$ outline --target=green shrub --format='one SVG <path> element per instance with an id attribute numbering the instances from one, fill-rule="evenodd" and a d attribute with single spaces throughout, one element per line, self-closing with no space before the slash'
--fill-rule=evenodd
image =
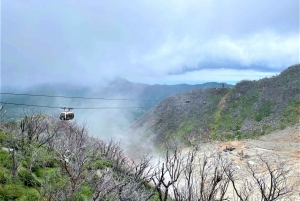
<path id="1" fill-rule="evenodd" d="M 11 178 L 10 172 L 6 169 L 1 167 L 0 168 L 0 184 L 5 184 L 9 182 Z"/>
<path id="2" fill-rule="evenodd" d="M 101 159 L 97 160 L 93 165 L 93 168 L 98 169 L 104 169 L 106 167 L 113 167 L 113 163 L 110 161 L 104 159 L 102 160 Z"/>
<path id="3" fill-rule="evenodd" d="M 160 200 L 159 197 L 159 193 L 156 191 L 154 195 L 150 198 L 150 201 L 155 201 Z M 167 196 L 167 201 L 172 201 L 172 200 L 170 196 Z M 164 194 L 162 191 L 162 195 L 164 198 Z"/>
<path id="4" fill-rule="evenodd" d="M 30 188 L 26 188 L 23 186 L 17 183 L 8 185 L 1 186 L 0 184 L 0 200 L 4 200 L 11 201 L 9 200 L 27 201 L 38 201 L 40 198 L 39 194 L 37 191 L 37 190 Z"/>
<path id="5" fill-rule="evenodd" d="M 22 161 L 22 166 L 26 168 L 29 168 L 30 160 L 31 162 L 31 158 L 32 157 L 28 156 L 23 160 Z"/>
<path id="6" fill-rule="evenodd" d="M 11 161 L 9 159 L 9 153 L 7 151 L 1 150 L 0 151 L 0 166 L 5 166 L 3 167 L 10 168 L 11 166 Z"/>
<path id="7" fill-rule="evenodd" d="M 43 178 L 44 173 L 43 169 L 38 167 L 39 168 L 37 168 L 31 171 L 33 171 L 34 172 L 36 176 L 41 178 L 42 176 Z"/>
<path id="8" fill-rule="evenodd" d="M 58 162 L 56 158 L 55 158 L 53 153 L 54 151 L 46 147 L 43 147 L 43 146 L 39 148 L 39 155 L 38 159 L 36 163 L 37 163 L 39 167 L 48 167 L 52 168 L 60 166 L 58 164 Z"/>
<path id="9" fill-rule="evenodd" d="M 4 143 L 2 142 L 4 141 L 8 138 L 9 134 L 5 132 L 1 131 L 0 132 L 0 144 Z"/>
<path id="10" fill-rule="evenodd" d="M 73 199 L 73 200 L 80 201 L 86 201 L 90 200 L 91 196 L 92 198 L 93 193 L 91 189 L 87 186 L 82 186 L 80 190 L 81 191 L 78 191 L 74 194 Z"/>
<path id="11" fill-rule="evenodd" d="M 285 110 L 281 118 L 281 122 L 285 124 L 286 125 L 292 125 L 296 123 L 300 122 L 300 101 L 294 100 L 290 100 L 290 102 L 286 109 Z"/>
<path id="12" fill-rule="evenodd" d="M 25 185 L 31 187 L 35 186 L 39 186 L 42 184 L 37 180 L 36 180 L 32 174 L 28 169 L 22 168 L 18 173 L 19 178 L 24 184 Z"/>
<path id="13" fill-rule="evenodd" d="M 265 117 L 268 117 L 271 113 L 271 105 L 272 105 L 270 101 L 263 100 L 262 105 L 259 109 L 256 115 L 255 116 L 255 120 L 259 122 Z"/>
<path id="14" fill-rule="evenodd" d="M 15 185 L 3 185 L 5 186 L 0 185 L 0 200 L 15 200 L 21 197 L 23 193 L 23 190 L 21 186 L 17 185 L 13 184 Z"/>
<path id="15" fill-rule="evenodd" d="M 54 167 L 59 167 L 59 165 L 56 159 L 52 157 L 48 157 L 50 158 L 46 158 L 44 161 L 45 167 L 56 168 Z"/>
<path id="16" fill-rule="evenodd" d="M 28 188 L 23 190 L 23 194 L 21 198 L 17 200 L 20 201 L 38 201 L 40 200 L 40 196 L 38 192 L 36 191 L 38 190 Z"/>

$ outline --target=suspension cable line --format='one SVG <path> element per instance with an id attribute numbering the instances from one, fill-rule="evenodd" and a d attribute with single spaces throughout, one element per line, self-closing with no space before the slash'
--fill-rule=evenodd
<path id="1" fill-rule="evenodd" d="M 70 96 L 54 95 L 49 95 L 33 94 L 28 94 L 24 93 L 22 94 L 16 93 L 2 92 L 4 93 L 0 93 L 0 94 L 7 95 L 12 95 L 23 96 L 27 96 L 44 97 L 50 97 L 65 98 L 82 99 L 87 99 L 104 100 L 113 100 L 130 101 L 162 101 L 160 100 L 154 100 L 132 99 L 124 99 L 118 98 L 120 99 L 98 97 L 88 97 L 74 96 Z"/>
<path id="2" fill-rule="evenodd" d="M 149 108 L 151 107 L 72 107 L 72 109 L 82 109 L 86 110 L 91 109 L 136 109 Z M 15 103 L 7 102 L 0 102 L 0 103 L 5 105 L 6 104 L 10 105 L 25 106 L 34 107 L 51 108 L 57 108 L 61 109 L 63 107 L 53 106 L 45 106 L 30 104 Z"/>

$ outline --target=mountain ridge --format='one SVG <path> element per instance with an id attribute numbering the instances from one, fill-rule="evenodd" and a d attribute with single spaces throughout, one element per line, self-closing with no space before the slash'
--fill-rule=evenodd
<path id="1" fill-rule="evenodd" d="M 147 136 L 151 136 L 156 135 L 155 140 L 159 143 L 164 143 L 174 138 L 178 138 L 186 143 L 196 143 L 202 140 L 243 138 L 255 137 L 262 135 L 278 129 L 282 129 L 287 126 L 295 124 L 299 121 L 300 113 L 300 64 L 289 67 L 279 75 L 254 81 L 246 80 L 241 81 L 232 88 L 219 88 L 201 89 L 170 96 L 163 100 L 137 121 L 130 127 L 129 132 Z M 189 103 L 185 102 L 189 99 Z"/>
<path id="2" fill-rule="evenodd" d="M 118 77 L 104 85 L 97 87 L 78 86 L 67 84 L 46 84 L 34 86 L 21 91 L 16 89 L 8 88 L 11 91 L 7 91 L 5 87 L 2 87 L 1 92 L 12 92 L 23 94 L 35 94 L 59 96 L 80 97 L 95 97 L 113 99 L 127 99 L 134 100 L 134 103 L 120 103 L 109 101 L 98 102 L 100 101 L 87 102 L 80 99 L 68 98 L 60 99 L 62 98 L 37 97 L 23 96 L 1 95 L 1 102 L 9 102 L 34 105 L 40 105 L 76 108 L 86 104 L 96 107 L 111 106 L 117 104 L 117 106 L 139 107 L 143 107 L 146 109 L 139 111 L 133 111 L 134 120 L 138 118 L 155 105 L 157 102 L 170 95 L 199 88 L 210 87 L 221 87 L 220 83 L 208 83 L 193 85 L 184 84 L 176 85 L 153 85 L 131 82 L 124 78 Z M 5 105 L 5 109 L 7 110 L 6 120 L 20 118 L 23 116 L 22 106 L 18 107 L 17 106 Z M 50 113 L 53 109 L 45 109 L 44 113 Z M 148 102 L 136 102 L 140 100 L 153 100 Z M 14 108 L 16 108 L 21 111 L 16 111 Z M 226 87 L 230 87 L 233 85 L 229 85 Z"/>

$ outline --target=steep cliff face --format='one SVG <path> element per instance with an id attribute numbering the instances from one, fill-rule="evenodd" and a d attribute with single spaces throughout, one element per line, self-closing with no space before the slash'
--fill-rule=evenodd
<path id="1" fill-rule="evenodd" d="M 279 75 L 255 81 L 249 81 L 245 80 L 240 82 L 233 88 L 217 88 L 195 90 L 167 97 L 130 127 L 130 132 L 148 136 L 155 136 L 154 139 L 159 143 L 165 142 L 175 137 L 180 139 L 187 143 L 192 143 L 200 140 L 242 138 L 254 137 L 271 132 L 277 129 L 281 129 L 299 122 L 300 110 L 300 65 L 296 65 L 290 67 Z"/>

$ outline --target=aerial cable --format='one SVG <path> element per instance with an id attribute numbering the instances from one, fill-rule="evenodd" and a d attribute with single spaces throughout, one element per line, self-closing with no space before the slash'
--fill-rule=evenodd
<path id="1" fill-rule="evenodd" d="M 83 99 L 87 99 L 104 100 L 114 100 L 131 101 L 162 101 L 160 100 L 146 100 L 140 99 L 142 100 L 138 99 L 115 99 L 111 98 L 95 97 L 83 97 L 77 96 L 79 97 L 74 96 L 70 96 L 54 95 L 49 95 L 33 94 L 23 94 L 15 93 L 11 93 L 5 92 L 7 93 L 0 93 L 1 94 L 6 95 L 10 95 L 27 96 L 44 97 L 49 97 L 66 98 Z"/>
<path id="2" fill-rule="evenodd" d="M 149 107 L 90 107 L 82 108 L 72 107 L 72 109 L 136 109 L 140 108 L 138 109 L 145 108 L 151 108 Z M 6 105 L 4 104 L 12 105 L 25 106 L 34 107 L 51 108 L 57 108 L 61 109 L 63 107 L 49 106 L 45 106 L 29 104 L 16 103 L 4 102 L 0 102 L 0 103 Z"/>

